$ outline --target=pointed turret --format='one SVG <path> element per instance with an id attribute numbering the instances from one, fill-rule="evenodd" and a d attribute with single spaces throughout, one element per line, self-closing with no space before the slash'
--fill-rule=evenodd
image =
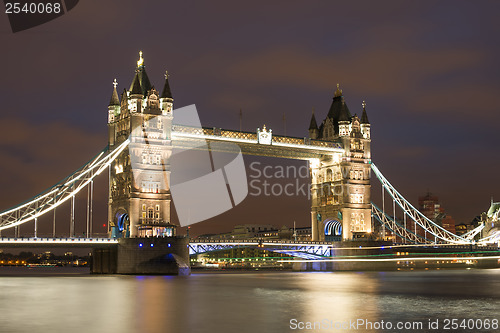
<path id="1" fill-rule="evenodd" d="M 333 100 L 327 117 L 330 118 L 333 124 L 335 134 L 339 134 L 339 121 L 342 120 L 346 121 L 350 121 L 351 117 L 351 114 L 344 100 L 343 93 L 340 88 L 340 84 L 337 84 L 337 88 L 334 94 Z"/>
<path id="2" fill-rule="evenodd" d="M 132 82 L 131 86 L 129 90 L 130 91 L 130 95 L 142 95 L 142 91 L 139 78 L 138 72 L 137 71 Z"/>
<path id="3" fill-rule="evenodd" d="M 312 115 L 310 123 L 309 130 L 318 129 L 318 127 L 317 122 L 315 118 L 314 107 L 312 110 Z"/>
<path id="4" fill-rule="evenodd" d="M 371 132 L 370 128 L 371 126 L 369 121 L 368 118 L 366 110 L 366 103 L 367 102 L 363 101 L 362 106 L 363 107 L 363 111 L 362 116 L 360 121 L 361 127 L 361 131 L 365 139 L 371 139 Z"/>
<path id="5" fill-rule="evenodd" d="M 144 67 L 143 62 L 144 64 L 144 60 L 142 57 L 142 51 L 139 53 L 141 58 L 137 62 L 137 67 L 135 75 L 130 87 L 129 92 L 129 103 L 130 101 L 129 111 L 132 113 L 138 112 L 141 113 L 142 111 L 144 94 L 143 90 L 141 86 L 141 79 L 140 75 L 141 71 Z"/>
<path id="6" fill-rule="evenodd" d="M 338 119 L 339 122 L 344 121 L 350 121 L 352 117 L 351 117 L 350 113 L 345 105 L 344 101 L 342 101 L 342 106 L 340 110 L 340 113 Z"/>
<path id="7" fill-rule="evenodd" d="M 333 100 L 331 111 L 333 107 L 337 117 L 333 119 L 337 124 L 337 128 L 335 129 L 336 133 L 338 127 L 338 132 L 339 136 L 350 136 L 350 125 L 352 117 L 346 104 L 343 97 L 342 92 L 339 87 L 339 84 L 337 84 L 337 89 L 334 96 L 334 102 Z M 336 104 L 336 108 L 334 108 L 334 104 Z"/>
<path id="8" fill-rule="evenodd" d="M 350 134 L 350 125 L 352 118 L 352 117 L 345 103 L 344 99 L 342 95 L 339 96 L 338 93 L 342 93 L 341 89 L 340 91 L 338 86 L 337 85 L 337 90 L 335 94 L 335 98 L 340 98 L 340 103 L 338 119 L 338 132 L 339 136 L 349 136 Z"/>
<path id="9" fill-rule="evenodd" d="M 109 106 L 113 106 L 120 105 L 120 102 L 116 87 L 118 83 L 117 82 L 115 78 L 113 84 L 114 87 L 110 101 Z"/>
<path id="10" fill-rule="evenodd" d="M 161 96 L 161 98 L 168 98 L 173 99 L 173 98 L 170 87 L 168 77 L 168 71 L 166 71 L 165 76 L 165 82 Z"/>
<path id="11" fill-rule="evenodd" d="M 362 104 L 363 108 L 363 111 L 361 119 L 361 124 L 370 124 L 366 111 L 366 103 L 364 100 Z"/>
<path id="12" fill-rule="evenodd" d="M 148 91 L 152 89 L 152 86 L 149 79 L 145 69 L 144 60 L 142 51 L 140 51 L 139 54 L 139 59 L 137 62 L 136 75 L 135 75 L 129 90 L 130 90 L 132 94 L 136 78 L 136 76 L 139 83 L 139 85 L 138 85 L 142 95 L 146 96 Z M 137 93 L 137 89 L 136 87 L 136 91 Z"/>
<path id="13" fill-rule="evenodd" d="M 165 82 L 160 98 L 160 106 L 163 115 L 168 115 L 172 116 L 173 104 L 173 99 L 169 83 L 169 75 L 167 70 L 165 73 Z"/>
<path id="14" fill-rule="evenodd" d="M 116 119 L 118 116 L 120 112 L 120 102 L 116 88 L 118 84 L 116 79 L 114 79 L 113 84 L 114 87 L 113 90 L 109 105 L 108 106 L 108 123 L 113 123 Z"/>
<path id="15" fill-rule="evenodd" d="M 312 115 L 309 128 L 309 137 L 312 139 L 317 139 L 319 134 L 319 131 L 318 126 L 316 121 L 314 111 L 314 107 L 312 110 Z"/>

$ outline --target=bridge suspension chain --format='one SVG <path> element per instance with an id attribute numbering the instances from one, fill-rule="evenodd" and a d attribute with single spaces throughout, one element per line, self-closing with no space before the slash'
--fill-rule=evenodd
<path id="1" fill-rule="evenodd" d="M 100 152 L 97 156 L 82 167 L 60 182 L 50 188 L 41 194 L 24 203 L 0 213 L 0 231 L 6 229 L 14 227 L 18 230 L 20 225 L 34 220 L 48 212 L 53 210 L 58 206 L 75 196 L 96 177 L 111 164 L 128 145 L 130 141 L 128 139 L 110 151 L 107 147 Z"/>
<path id="2" fill-rule="evenodd" d="M 431 243 L 433 242 L 417 234 L 403 226 L 391 217 L 383 212 L 382 210 L 373 203 L 372 204 L 372 216 L 382 224 L 382 226 L 388 229 L 396 235 L 402 239 L 404 239 L 412 243 L 418 244 L 423 243 Z"/>
<path id="3" fill-rule="evenodd" d="M 471 241 L 452 233 L 438 225 L 424 215 L 413 206 L 393 187 L 376 166 L 372 162 L 371 168 L 385 189 L 402 210 L 406 214 L 427 233 L 434 236 L 435 238 L 445 242 L 457 244 L 469 244 Z"/>

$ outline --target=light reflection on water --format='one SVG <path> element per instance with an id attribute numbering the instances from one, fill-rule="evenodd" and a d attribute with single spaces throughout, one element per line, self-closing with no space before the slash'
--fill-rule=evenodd
<path id="1" fill-rule="evenodd" d="M 189 277 L 164 277 L 68 275 L 5 275 L 0 277 L 0 332 L 111 332 L 130 333 L 201 332 L 290 332 L 290 319 L 295 318 L 300 321 L 320 321 L 324 319 L 335 321 L 348 321 L 360 318 L 371 321 L 422 321 L 426 323 L 429 319 L 460 318 L 499 318 L 500 270 L 450 271 L 297 273 L 287 273 L 195 274 Z"/>

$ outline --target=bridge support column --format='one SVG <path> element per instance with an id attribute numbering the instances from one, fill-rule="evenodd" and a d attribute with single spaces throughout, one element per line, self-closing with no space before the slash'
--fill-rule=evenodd
<path id="1" fill-rule="evenodd" d="M 314 241 L 319 240 L 318 227 L 317 219 L 316 217 L 316 213 L 312 212 L 311 213 L 311 224 L 312 240 Z"/>
<path id="2" fill-rule="evenodd" d="M 103 249 L 94 249 L 93 254 L 91 272 L 95 274 L 118 274 L 185 275 L 190 275 L 188 241 L 188 237 L 168 237 L 162 238 L 151 237 L 147 238 L 120 238 L 115 250 Z"/>

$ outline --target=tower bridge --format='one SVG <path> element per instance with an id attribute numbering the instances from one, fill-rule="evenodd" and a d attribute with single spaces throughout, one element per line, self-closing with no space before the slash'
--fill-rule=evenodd
<path id="1" fill-rule="evenodd" d="M 176 235 L 176 226 L 171 221 L 171 159 L 174 150 L 197 150 L 202 142 L 218 152 L 233 152 L 236 146 L 242 154 L 304 160 L 308 162 L 311 182 L 311 222 L 313 243 L 307 245 L 290 242 L 279 244 L 283 250 L 310 259 L 331 254 L 326 242 L 359 239 L 373 239 L 377 227 L 383 240 L 390 234 L 397 241 L 409 244 L 445 244 L 458 245 L 499 243 L 498 211 L 489 213 L 490 225 L 487 236 L 483 234 L 484 224 L 462 236 L 455 235 L 422 214 L 396 190 L 372 162 L 371 151 L 371 129 L 365 101 L 360 110 L 361 117 L 351 114 L 338 84 L 328 113 L 319 126 L 313 110 L 307 137 L 300 138 L 276 135 L 264 125 L 253 132 L 246 132 L 181 124 L 175 121 L 183 109 L 173 110 L 173 98 L 167 72 L 161 93 L 153 87 L 145 70 L 144 59 L 141 52 L 130 88 L 118 93 L 115 79 L 108 109 L 108 146 L 78 170 L 41 194 L 15 207 L 0 213 L 0 231 L 13 228 L 17 237 L 1 240 L 0 244 L 62 244 L 71 245 L 122 244 L 125 248 L 119 253 L 138 262 L 142 259 L 135 254 L 143 238 L 156 237 L 155 245 L 163 246 L 158 239 L 168 239 L 163 245 L 170 247 L 172 241 L 179 257 L 175 261 L 188 259 L 188 240 Z M 87 238 L 83 240 L 75 238 L 75 197 L 83 188 L 89 188 L 86 235 L 92 235 L 92 196 L 95 177 L 105 171 L 109 171 L 108 228 L 108 239 Z M 55 211 L 58 206 L 67 201 L 71 202 L 70 234 L 68 238 L 57 238 L 54 212 L 53 237 L 44 239 L 38 238 L 38 217 Z M 199 253 L 203 249 L 242 246 L 234 243 L 223 244 L 215 242 L 192 242 L 189 246 L 190 253 Z M 382 191 L 381 209 L 371 202 L 372 172 L 381 185 Z M 34 225 L 33 238 L 19 240 L 19 225 Z M 151 252 L 149 261 L 154 260 L 161 252 Z M 277 250 L 276 244 L 264 243 L 267 248 Z M 392 204 L 392 210 L 386 208 L 386 196 Z M 396 207 L 403 218 L 396 218 Z"/>

